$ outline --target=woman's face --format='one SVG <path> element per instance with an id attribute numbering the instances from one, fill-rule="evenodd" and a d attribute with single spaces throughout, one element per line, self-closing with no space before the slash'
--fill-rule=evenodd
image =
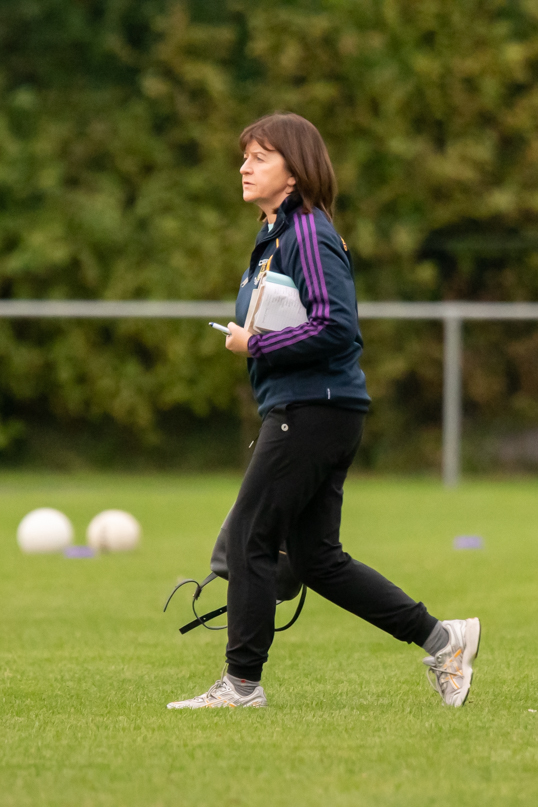
<path id="1" fill-rule="evenodd" d="M 244 162 L 240 170 L 242 177 L 243 197 L 245 201 L 257 204 L 266 214 L 270 221 L 275 219 L 273 212 L 294 189 L 295 180 L 290 173 L 283 157 L 278 151 L 265 149 L 257 141 L 253 140 L 247 145 L 244 156 Z"/>

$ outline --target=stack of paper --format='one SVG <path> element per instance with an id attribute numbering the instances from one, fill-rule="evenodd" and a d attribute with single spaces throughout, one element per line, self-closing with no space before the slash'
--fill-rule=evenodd
<path id="1" fill-rule="evenodd" d="M 299 293 L 292 279 L 285 275 L 273 272 L 267 272 L 263 277 L 258 288 L 253 291 L 245 324 L 245 328 L 254 334 L 266 333 L 273 331 L 279 331 L 287 327 L 295 327 L 308 321 L 307 312 L 300 299 Z"/>

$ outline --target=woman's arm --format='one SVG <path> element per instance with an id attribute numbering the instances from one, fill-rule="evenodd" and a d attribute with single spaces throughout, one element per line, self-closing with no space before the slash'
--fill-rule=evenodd
<path id="1" fill-rule="evenodd" d="M 269 364 L 275 366 L 307 363 L 336 355 L 352 345 L 358 335 L 358 322 L 355 290 L 351 266 L 342 241 L 330 223 L 313 214 L 295 214 L 293 222 L 293 228 L 282 263 L 283 270 L 293 278 L 308 316 L 308 321 L 302 325 L 267 334 L 251 336 L 248 342 L 248 349 L 254 358 L 267 360 Z"/>

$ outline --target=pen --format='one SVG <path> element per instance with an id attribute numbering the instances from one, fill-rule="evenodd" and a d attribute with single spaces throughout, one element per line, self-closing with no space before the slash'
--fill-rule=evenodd
<path id="1" fill-rule="evenodd" d="M 214 322 L 209 322 L 209 325 L 219 331 L 220 331 L 226 335 L 231 335 L 231 331 L 226 327 L 218 324 Z"/>

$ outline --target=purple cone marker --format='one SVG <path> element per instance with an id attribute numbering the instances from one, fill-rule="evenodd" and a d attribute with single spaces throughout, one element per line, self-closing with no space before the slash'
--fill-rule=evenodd
<path id="1" fill-rule="evenodd" d="M 473 549 L 484 549 L 484 542 L 481 536 L 475 535 L 463 535 L 455 537 L 453 544 L 454 549 L 458 550 Z"/>
<path id="2" fill-rule="evenodd" d="M 64 548 L 64 556 L 67 558 L 90 558 L 95 557 L 96 553 L 91 547 L 87 546 L 72 546 Z"/>

